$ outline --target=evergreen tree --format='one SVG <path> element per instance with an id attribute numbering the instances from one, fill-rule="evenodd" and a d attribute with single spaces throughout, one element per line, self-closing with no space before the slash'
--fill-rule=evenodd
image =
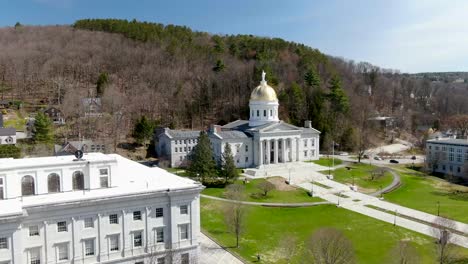
<path id="1" fill-rule="evenodd" d="M 330 91 L 329 98 L 331 105 L 332 109 L 335 113 L 340 113 L 344 114 L 348 113 L 349 109 L 349 102 L 347 96 L 342 88 L 341 83 L 341 81 L 338 76 L 335 75 L 331 80 L 330 83 L 330 87 L 329 85 Z"/>
<path id="2" fill-rule="evenodd" d="M 190 161 L 190 164 L 187 171 L 191 177 L 200 177 L 204 183 L 208 180 L 206 179 L 216 176 L 216 165 L 213 155 L 211 147 L 211 143 L 208 136 L 206 132 L 202 131 L 199 136 L 198 143 L 194 148 L 192 153 L 189 157 Z"/>
<path id="3" fill-rule="evenodd" d="M 321 81 L 319 76 L 313 68 L 311 67 L 306 73 L 304 77 L 305 83 L 309 86 L 315 88 L 316 88 L 320 87 Z"/>
<path id="4" fill-rule="evenodd" d="M 301 87 L 297 83 L 293 83 L 290 88 L 290 98 L 289 102 L 290 118 L 292 123 L 296 125 L 300 125 L 300 122 L 304 119 L 305 101 L 305 96 L 304 92 Z"/>
<path id="5" fill-rule="evenodd" d="M 14 145 L 0 145 L 0 158 L 20 158 L 21 154 L 21 149 Z"/>
<path id="6" fill-rule="evenodd" d="M 231 148 L 229 143 L 226 143 L 225 146 L 224 151 L 222 155 L 222 159 L 221 170 L 222 174 L 225 179 L 225 183 L 228 183 L 229 180 L 234 180 L 238 177 L 238 173 L 235 164 Z"/>
<path id="7" fill-rule="evenodd" d="M 100 74 L 96 83 L 96 92 L 98 97 L 101 97 L 104 93 L 105 88 L 107 85 L 109 80 L 108 78 L 108 74 L 105 72 L 100 73 Z"/>
<path id="8" fill-rule="evenodd" d="M 213 67 L 213 71 L 218 72 L 222 71 L 223 69 L 224 71 L 225 66 L 223 61 L 219 59 L 216 61 L 216 65 Z"/>
<path id="9" fill-rule="evenodd" d="M 137 122 L 134 127 L 133 134 L 133 136 L 137 143 L 141 145 L 146 145 L 148 141 L 150 141 L 153 136 L 154 130 L 154 124 L 150 121 L 144 116 L 142 116 Z"/>
<path id="10" fill-rule="evenodd" d="M 53 143 L 54 137 L 53 135 L 52 122 L 43 112 L 40 112 L 36 115 L 33 130 L 33 140 L 37 143 L 42 143 L 49 144 Z"/>

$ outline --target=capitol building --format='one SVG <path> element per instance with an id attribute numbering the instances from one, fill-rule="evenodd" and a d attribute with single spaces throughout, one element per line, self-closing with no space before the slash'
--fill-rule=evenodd
<path id="1" fill-rule="evenodd" d="M 267 84 L 264 72 L 261 82 L 251 93 L 249 105 L 250 109 L 249 120 L 237 120 L 222 126 L 212 125 L 208 132 L 215 158 L 219 163 L 221 159 L 225 144 L 230 144 L 233 151 L 234 160 L 238 168 L 261 168 L 271 164 L 280 164 L 319 159 L 319 140 L 320 132 L 312 127 L 311 121 L 305 121 L 304 127 L 298 127 L 279 120 L 278 114 L 279 102 L 275 90 Z M 174 130 L 164 128 L 156 130 L 156 151 L 159 157 L 168 159 L 172 167 L 183 166 L 197 143 L 200 131 Z"/>

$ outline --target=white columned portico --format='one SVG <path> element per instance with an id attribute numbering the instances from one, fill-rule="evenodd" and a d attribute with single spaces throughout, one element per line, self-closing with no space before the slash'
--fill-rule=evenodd
<path id="1" fill-rule="evenodd" d="M 266 157 L 267 161 L 266 159 L 266 164 L 270 164 L 271 159 L 270 155 L 271 157 L 271 145 L 270 141 L 272 140 L 267 140 L 266 143 L 266 155 L 267 153 Z"/>
<path id="2" fill-rule="evenodd" d="M 261 140 L 259 140 L 259 156 L 258 158 L 259 166 L 263 165 L 264 158 L 263 145 L 263 141 Z"/>
<path id="3" fill-rule="evenodd" d="M 277 164 L 278 162 L 278 139 L 274 139 L 274 163 Z"/>
<path id="4" fill-rule="evenodd" d="M 282 159 L 281 157 L 282 163 L 284 163 L 286 162 L 285 156 L 286 158 L 286 139 L 283 138 L 281 143 L 282 151 L 281 150 Z"/>
<path id="5" fill-rule="evenodd" d="M 299 157 L 300 152 L 299 154 L 300 139 L 298 138 L 296 138 L 296 161 L 300 161 L 299 160 L 300 155 Z"/>

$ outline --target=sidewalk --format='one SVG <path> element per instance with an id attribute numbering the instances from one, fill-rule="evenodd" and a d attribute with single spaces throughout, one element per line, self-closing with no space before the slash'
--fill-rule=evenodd
<path id="1" fill-rule="evenodd" d="M 243 262 L 221 247 L 208 237 L 201 232 L 198 239 L 200 243 L 200 247 L 199 262 L 197 263 L 204 264 L 243 264 Z"/>

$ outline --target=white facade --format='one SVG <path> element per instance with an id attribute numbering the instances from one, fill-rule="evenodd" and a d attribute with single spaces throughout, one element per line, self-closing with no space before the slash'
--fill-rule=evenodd
<path id="1" fill-rule="evenodd" d="M 426 162 L 428 167 L 432 169 L 432 171 L 445 174 L 448 174 L 459 177 L 468 178 L 468 139 L 433 139 L 426 141 Z"/>
<path id="2" fill-rule="evenodd" d="M 158 168 L 149 168 L 117 155 L 106 155 L 98 153 L 84 155 L 83 160 L 75 160 L 73 156 L 0 160 L 0 263 L 5 264 L 26 263 L 30 264 L 53 263 L 150 263 L 181 263 L 182 259 L 188 259 L 190 263 L 197 263 L 198 244 L 197 239 L 200 224 L 199 211 L 199 193 L 203 187 L 193 181 L 176 176 Z"/>

